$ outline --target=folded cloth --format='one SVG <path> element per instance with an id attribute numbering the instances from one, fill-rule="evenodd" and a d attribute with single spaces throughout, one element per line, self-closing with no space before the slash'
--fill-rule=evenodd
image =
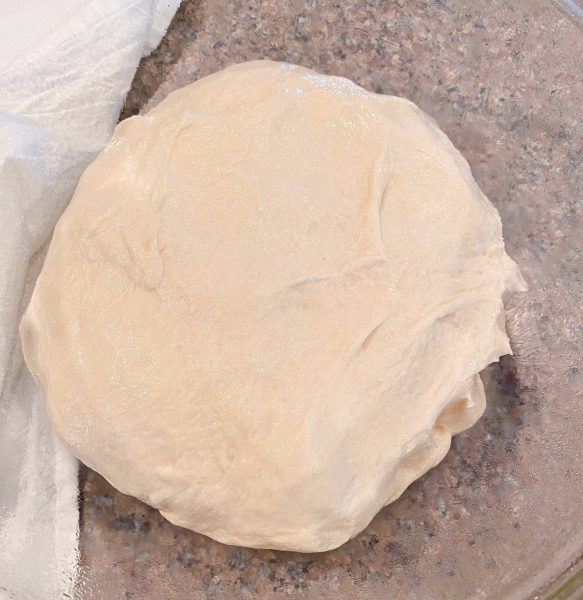
<path id="1" fill-rule="evenodd" d="M 18 336 L 18 324 L 36 280 L 53 227 L 70 199 L 81 173 L 108 142 L 140 58 L 158 44 L 181 0 L 51 0 L 4 0 L 0 6 L 0 598 L 51 599 L 73 597 L 78 573 L 77 462 L 51 433 L 43 398 L 24 366 Z"/>

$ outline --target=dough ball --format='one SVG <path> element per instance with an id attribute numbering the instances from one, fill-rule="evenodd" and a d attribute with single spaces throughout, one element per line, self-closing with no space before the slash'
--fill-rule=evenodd
<path id="1" fill-rule="evenodd" d="M 301 551 L 321 551 L 337 547 L 362 530 L 383 506 L 397 498 L 411 482 L 443 459 L 452 435 L 470 426 L 482 415 L 485 399 L 479 371 L 510 349 L 504 326 L 502 294 L 524 287 L 516 266 L 505 253 L 499 215 L 474 182 L 466 162 L 432 120 L 408 100 L 369 93 L 346 79 L 324 76 L 294 65 L 260 61 L 237 65 L 178 90 L 146 115 L 120 122 L 110 144 L 82 176 L 73 199 L 56 228 L 48 256 L 20 330 L 27 363 L 45 393 L 54 429 L 75 455 L 121 490 L 157 507 L 168 520 L 229 544 Z"/>

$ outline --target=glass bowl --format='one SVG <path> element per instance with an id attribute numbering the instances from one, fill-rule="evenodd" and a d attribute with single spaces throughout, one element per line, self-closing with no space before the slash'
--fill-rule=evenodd
<path id="1" fill-rule="evenodd" d="M 450 0 L 355 0 L 239 1 L 185 0 L 159 49 L 142 61 L 121 118 L 154 106 L 172 90 L 236 62 L 262 58 L 291 61 L 325 73 L 346 76 L 369 90 L 408 97 L 434 117 L 469 161 L 479 184 L 501 213 L 508 252 L 518 263 L 531 289 L 508 306 L 508 327 L 515 354 L 487 368 L 483 374 L 489 409 L 475 427 L 456 437 L 445 460 L 384 509 L 360 535 L 336 550 L 315 555 L 229 547 L 168 523 L 153 509 L 112 489 L 100 476 L 84 467 L 81 472 L 82 506 L 80 540 L 83 567 L 78 587 L 82 598 L 192 599 L 271 598 L 283 594 L 297 598 L 524 599 L 544 596 L 574 572 L 583 549 L 583 339 L 583 12 L 575 2 L 475 0 L 467 3 Z"/>

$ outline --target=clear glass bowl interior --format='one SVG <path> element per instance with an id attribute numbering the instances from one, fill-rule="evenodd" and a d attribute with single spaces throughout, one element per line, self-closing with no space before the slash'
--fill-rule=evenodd
<path id="1" fill-rule="evenodd" d="M 82 469 L 81 545 L 83 566 L 78 590 L 86 598 L 264 598 L 280 593 L 309 598 L 526 599 L 543 590 L 579 558 L 583 549 L 583 472 L 581 459 L 583 366 L 582 322 L 583 272 L 583 12 L 573 0 L 561 4 L 540 0 L 455 2 L 451 0 L 369 1 L 328 2 L 323 0 L 222 2 L 185 0 L 159 50 L 141 63 L 123 117 L 154 105 L 174 89 L 238 61 L 267 58 L 298 63 L 328 74 L 344 75 L 370 90 L 408 97 L 434 117 L 470 162 L 476 180 L 501 212 L 508 251 L 519 264 L 529 284 L 529 292 L 508 306 L 508 326 L 515 353 L 483 372 L 489 407 L 477 426 L 455 438 L 446 459 L 380 513 L 362 534 L 335 551 L 309 555 L 228 547 L 167 523 L 156 511 L 117 492 L 91 470 Z"/>

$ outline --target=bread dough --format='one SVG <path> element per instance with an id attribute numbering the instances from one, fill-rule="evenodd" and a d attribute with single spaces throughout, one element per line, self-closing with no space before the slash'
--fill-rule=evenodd
<path id="1" fill-rule="evenodd" d="M 502 295 L 524 287 L 517 267 L 505 253 L 499 215 L 474 182 L 467 163 L 430 118 L 408 100 L 369 93 L 346 79 L 325 76 L 293 65 L 262 61 L 236 65 L 175 92 L 149 113 L 120 122 L 108 147 L 84 173 L 72 201 L 57 226 L 48 256 L 20 329 L 27 363 L 45 393 L 53 427 L 75 455 L 121 490 L 157 507 L 168 520 L 231 545 L 319 552 L 338 546 L 362 530 L 382 507 L 397 498 L 411 482 L 443 459 L 452 435 L 472 425 L 483 412 L 485 399 L 479 371 L 510 349 L 505 331 Z"/>

